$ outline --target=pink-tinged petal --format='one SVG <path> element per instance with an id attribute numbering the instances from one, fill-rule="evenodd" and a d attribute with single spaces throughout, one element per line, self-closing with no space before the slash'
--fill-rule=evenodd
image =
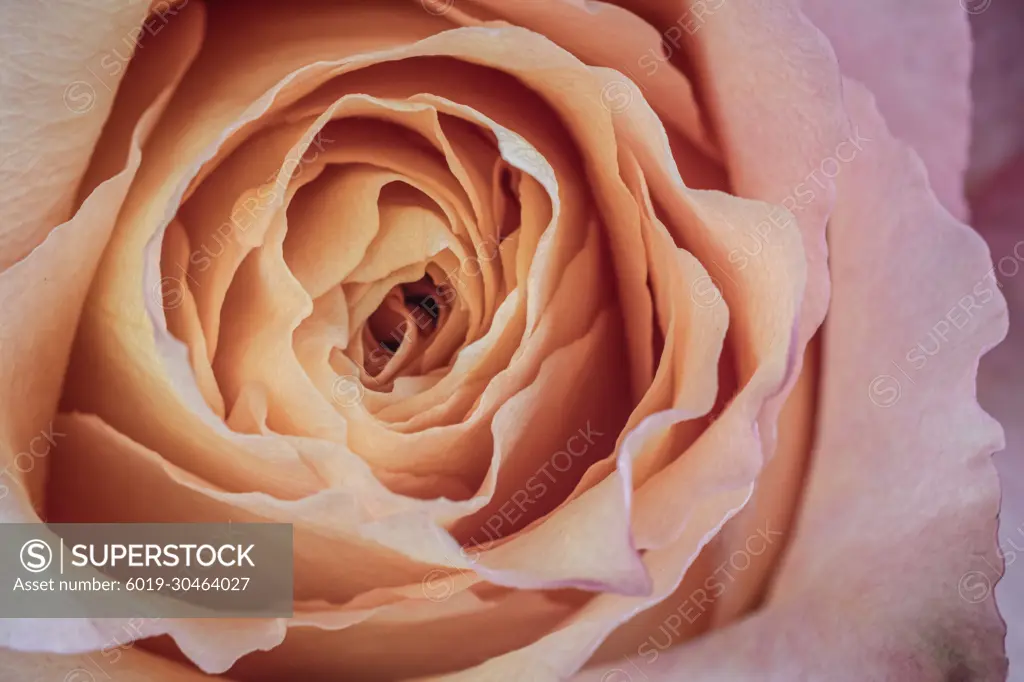
<path id="1" fill-rule="evenodd" d="M 807 286 L 801 312 L 799 348 L 803 347 L 819 327 L 827 309 L 829 297 L 825 224 L 834 199 L 834 170 L 823 174 L 822 167 L 830 160 L 840 168 L 836 148 L 845 144 L 844 155 L 853 151 L 845 141 L 849 133 L 839 101 L 840 84 L 827 41 L 791 3 L 717 1 L 716 8 L 694 34 L 693 57 L 696 62 L 702 94 L 721 142 L 734 194 L 778 205 L 793 213 L 802 232 L 808 264 Z"/>
<path id="2" fill-rule="evenodd" d="M 944 211 L 928 186 L 921 160 L 889 134 L 865 87 L 846 80 L 843 91 L 851 119 L 873 142 L 836 180 L 839 197 L 829 225 L 833 297 L 824 332 L 818 435 L 798 527 L 765 606 L 754 616 L 672 651 L 647 650 L 578 676 L 578 682 L 645 680 L 783 681 L 800 680 L 916 682 L 962 679 L 993 682 L 1004 679 L 1003 626 L 989 590 L 1001 571 L 994 544 L 999 489 L 990 455 L 1002 442 L 999 426 L 979 408 L 974 395 L 978 357 L 1001 340 L 1006 330 L 1006 307 L 992 276 L 992 265 L 983 240 Z"/>
<path id="3" fill-rule="evenodd" d="M 927 169 L 930 184 L 945 208 L 962 221 L 968 215 L 962 187 L 967 166 L 970 135 L 971 93 L 968 85 L 971 69 L 971 39 L 966 8 L 977 6 L 992 0 L 962 0 L 958 2 L 935 2 L 931 0 L 907 0 L 895 3 L 884 0 L 863 0 L 855 3 L 830 0 L 802 0 L 802 6 L 808 17 L 832 42 L 842 74 L 865 84 L 875 96 L 880 110 L 894 136 L 910 144 L 921 157 Z"/>
<path id="4" fill-rule="evenodd" d="M 147 10 L 146 3 L 117 0 L 91 0 L 87 2 L 60 0 L 53 2 L 5 2 L 0 7 L 0 64 L 4 65 L 0 88 L 4 124 L 0 127 L 0 271 L 26 256 L 54 227 L 70 219 L 78 185 L 112 107 L 113 93 L 117 90 L 142 29 Z"/>
<path id="5" fill-rule="evenodd" d="M 871 140 L 850 124 L 842 105 L 839 76 L 829 42 L 792 3 L 727 1 L 706 3 L 711 13 L 703 17 L 692 39 L 703 94 L 723 145 L 734 192 L 777 204 L 792 212 L 802 233 L 807 262 L 807 283 L 798 316 L 799 336 L 795 343 L 796 368 L 759 421 L 760 435 L 770 459 L 749 504 L 724 529 L 704 555 L 711 566 L 719 565 L 764 524 L 767 516 L 783 530 L 797 502 L 792 493 L 800 487 L 808 454 L 807 434 L 816 366 L 801 367 L 811 338 L 818 330 L 829 302 L 828 248 L 825 242 L 826 221 L 835 199 L 835 181 Z M 732 590 L 715 601 L 715 625 L 745 612 L 761 597 L 774 564 L 775 549 L 756 557 Z M 748 257 L 755 258 L 778 240 L 780 232 L 773 225 L 759 227 L 761 237 L 727 257 L 744 269 Z M 700 3 L 693 3 L 680 22 L 698 19 Z M 803 382 L 796 396 L 793 392 L 798 377 Z M 776 438 L 779 427 L 792 430 Z"/>
<path id="6" fill-rule="evenodd" d="M 976 227 L 989 243 L 996 267 L 996 277 L 1011 310 L 1011 329 L 1006 341 L 982 361 L 979 373 L 979 400 L 1006 428 L 1006 450 L 995 457 L 1003 488 L 1000 522 L 999 544 L 1006 566 L 1005 576 L 996 589 L 997 601 L 1008 628 L 1007 641 L 1011 680 L 1024 680 L 1024 557 L 1021 553 L 1024 549 L 1024 423 L 1020 420 L 1024 405 L 1024 368 L 1020 361 L 1024 348 L 1024 239 L 1024 198 L 1020 191 L 1024 178 L 1024 153 L 988 181 L 985 189 L 972 198 L 971 204 Z"/>
<path id="7" fill-rule="evenodd" d="M 977 8 L 970 21 L 975 47 L 974 64 L 971 85 L 974 106 L 971 154 L 968 175 L 968 197 L 974 207 L 977 192 L 984 192 L 991 177 L 1024 150 L 1024 56 L 1021 49 L 1021 37 L 1024 33 L 1024 4 L 1017 2 L 998 2 L 994 0 L 963 0 L 972 4 Z"/>

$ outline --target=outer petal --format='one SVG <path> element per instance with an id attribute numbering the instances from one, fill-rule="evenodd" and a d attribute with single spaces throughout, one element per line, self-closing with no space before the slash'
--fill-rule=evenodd
<path id="1" fill-rule="evenodd" d="M 703 76 L 701 89 L 720 138 L 735 193 L 776 203 L 793 212 L 802 233 L 809 274 L 800 311 L 796 370 L 759 423 L 766 453 L 771 456 L 755 487 L 753 498 L 710 544 L 702 557 L 708 569 L 729 561 L 735 551 L 767 524 L 788 534 L 809 453 L 810 408 L 817 379 L 814 336 L 818 332 L 828 306 L 830 285 L 825 227 L 835 198 L 835 178 L 870 140 L 850 126 L 841 99 L 841 85 L 831 48 L 825 36 L 808 22 L 795 3 L 730 1 L 711 3 L 689 2 L 689 19 L 696 19 L 702 8 L 713 9 L 694 34 L 692 52 L 698 70 Z M 783 543 L 775 543 L 772 549 L 754 557 L 729 592 L 712 599 L 714 615 L 698 626 L 718 625 L 748 611 L 762 596 Z M 776 240 L 777 232 L 769 226 L 758 244 L 728 258 L 744 266 L 744 255 L 757 257 L 765 245 Z M 676 592 L 688 595 L 703 579 L 691 574 Z"/>
<path id="2" fill-rule="evenodd" d="M 148 50 L 133 63 L 129 77 L 131 95 L 112 113 L 112 122 L 90 168 L 115 168 L 112 178 L 100 178 L 73 218 L 53 229 L 30 254 L 0 274 L 0 402 L 5 408 L 0 414 L 0 522 L 39 522 L 48 465 L 49 446 L 41 456 L 34 446 L 42 438 L 53 444 L 60 440 L 52 425 L 77 323 L 90 282 L 144 154 L 142 149 L 199 46 L 206 13 L 197 1 L 176 27 L 155 37 Z M 31 650 L 53 648 L 62 651 L 79 651 L 104 645 L 109 621 L 0 619 L 0 646 Z"/>
<path id="3" fill-rule="evenodd" d="M 978 356 L 1000 340 L 1006 329 L 1006 307 L 993 279 L 985 244 L 938 205 L 916 156 L 890 136 L 864 88 L 848 80 L 844 90 L 852 121 L 875 141 L 837 180 L 838 200 L 829 228 L 834 300 L 825 330 L 819 433 L 805 501 L 795 538 L 765 608 L 754 616 L 675 651 L 650 658 L 631 657 L 579 676 L 579 682 L 642 680 L 860 680 L 912 682 L 949 679 L 1002 680 L 1007 667 L 1002 652 L 1003 627 L 986 586 L 998 577 L 1000 565 L 993 543 L 999 489 L 989 455 L 1002 441 L 999 428 L 974 401 L 974 382 Z M 939 347 L 921 363 L 906 356 L 933 346 L 932 338 L 939 338 Z"/>
<path id="4" fill-rule="evenodd" d="M 803 0 L 802 5 L 809 18 L 828 36 L 836 53 L 842 73 L 865 84 L 877 98 L 878 106 L 894 135 L 910 144 L 922 158 L 928 171 L 930 183 L 945 208 L 962 221 L 967 216 L 967 209 L 963 194 L 963 181 L 967 165 L 970 130 L 971 94 L 968 84 L 971 67 L 971 39 L 965 7 L 978 7 L 992 0 L 963 0 L 959 2 L 935 2 L 931 0 L 911 0 L 895 3 L 884 0 L 864 0 L 855 3 L 830 0 Z"/>
<path id="5" fill-rule="evenodd" d="M 92 0 L 88 2 L 57 0 L 53 2 L 6 2 L 0 5 L 0 64 L 4 64 L 0 88 L 4 124 L 0 129 L 0 271 L 25 256 L 52 229 L 69 218 L 75 199 L 76 187 L 112 107 L 114 96 L 141 31 L 138 27 L 146 16 L 147 4 L 122 0 Z M 99 61 L 105 57 L 111 69 L 101 70 Z"/>
<path id="6" fill-rule="evenodd" d="M 9 463 L 28 447 L 32 439 L 45 429 L 55 410 L 73 336 L 87 290 L 122 203 L 140 163 L 141 148 L 150 135 L 172 93 L 198 49 L 204 20 L 203 6 L 197 4 L 174 28 L 154 37 L 147 52 L 132 64 L 130 95 L 114 113 L 83 190 L 89 190 L 73 218 L 53 229 L 31 254 L 0 273 L 0 383 L 7 392 L 0 396 L 4 408 L 0 421 L 0 497 L 0 519 L 11 521 L 22 517 L 8 514 L 14 500 L 25 501 L 25 495 L 8 495 L 8 489 L 39 491 L 44 467 L 22 461 Z"/>

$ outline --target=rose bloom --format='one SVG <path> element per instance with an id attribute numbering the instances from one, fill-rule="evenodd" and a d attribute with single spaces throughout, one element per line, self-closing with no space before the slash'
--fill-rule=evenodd
<path id="1" fill-rule="evenodd" d="M 1004 566 L 995 533 L 1000 487 L 990 457 L 1004 435 L 974 398 L 979 359 L 1008 329 L 1001 277 L 983 239 L 966 224 L 970 51 L 968 16 L 980 3 L 836 3 L 787 0 L 389 0 L 3 3 L 0 149 L 0 388 L 0 519 L 6 522 L 280 522 L 294 525 L 294 617 L 251 619 L 0 619 L 0 679 L 59 680 L 378 680 L 645 682 L 684 680 L 1004 680 L 1004 628 L 991 591 Z"/>

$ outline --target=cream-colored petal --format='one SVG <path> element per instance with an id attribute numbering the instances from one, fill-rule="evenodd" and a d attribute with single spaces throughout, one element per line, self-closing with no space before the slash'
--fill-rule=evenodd
<path id="1" fill-rule="evenodd" d="M 93 189 L 72 219 L 54 229 L 30 255 L 0 274 L 0 298 L 5 314 L 0 324 L 5 360 L 1 365 L 6 386 L 18 388 L 18 396 L 3 400 L 6 407 L 0 433 L 6 481 L 0 507 L 0 517 L 9 522 L 37 522 L 45 512 L 44 485 L 49 462 L 41 459 L 26 471 L 23 462 L 13 468 L 10 461 L 33 437 L 47 429 L 52 422 L 76 324 L 92 276 L 117 217 L 117 213 L 144 157 L 141 147 L 149 139 L 174 90 L 197 51 L 203 31 L 203 7 L 198 4 L 188 14 L 182 14 L 175 30 L 168 29 L 159 43 L 166 49 L 148 52 L 126 78 L 125 91 L 144 83 L 143 92 L 151 92 L 154 99 L 137 109 L 140 102 L 132 97 L 125 101 L 128 109 L 142 116 L 120 135 L 128 137 L 127 154 L 122 170 Z M 58 620 L 6 619 L 0 625 L 0 645 L 13 649 L 76 652 L 98 648 L 108 642 L 111 624 L 88 619 Z"/>
<path id="2" fill-rule="evenodd" d="M 8 3 L 0 7 L 0 24 L 3 28 L 0 51 L 5 76 L 0 87 L 0 99 L 4 104 L 4 124 L 0 133 L 0 226 L 0 272 L 30 253 L 52 229 L 74 217 L 77 185 L 85 172 L 131 58 L 140 40 L 151 53 L 168 49 L 167 40 L 156 37 L 165 25 L 178 22 L 179 10 L 168 7 L 166 14 L 142 24 L 147 14 L 147 3 L 125 3 L 118 0 L 97 0 L 88 4 L 62 0 L 55 3 Z"/>
<path id="3" fill-rule="evenodd" d="M 43 653 L 29 653 L 0 649 L 0 667 L 11 680 L 61 680 L 67 682 L 90 682 L 114 675 L 121 682 L 204 682 L 212 678 L 185 664 L 173 662 L 162 656 L 136 647 L 134 643 L 137 627 L 126 625 L 103 641 L 100 650 L 88 653 L 63 655 Z"/>
<path id="4" fill-rule="evenodd" d="M 157 48 L 135 63 L 125 86 L 126 93 L 139 89 L 152 98 L 128 97 L 123 104 L 125 111 L 114 114 L 130 119 L 130 127 L 111 140 L 113 150 L 97 154 L 102 158 L 117 158 L 122 142 L 127 152 L 116 174 L 98 185 L 71 219 L 53 229 L 32 253 L 0 274 L 0 298 L 4 312 L 0 325 L 5 361 L 0 364 L 5 386 L 16 391 L 2 401 L 7 406 L 0 424 L 0 456 L 18 492 L 5 503 L 21 507 L 30 496 L 36 505 L 41 505 L 45 466 L 8 468 L 12 458 L 24 450 L 28 441 L 46 428 L 55 410 L 77 321 L 95 268 L 115 223 L 117 212 L 139 167 L 142 146 L 151 134 L 170 97 L 198 49 L 204 26 L 204 9 L 200 5 L 182 18 L 174 31 L 169 30 L 152 47 Z M 22 474 L 29 473 L 28 496 Z M 11 518 L 19 517 L 24 507 Z"/>

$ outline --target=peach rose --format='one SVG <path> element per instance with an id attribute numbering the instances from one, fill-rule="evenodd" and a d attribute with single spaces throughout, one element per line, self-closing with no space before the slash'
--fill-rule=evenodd
<path id="1" fill-rule="evenodd" d="M 616 682 L 670 680 L 996 680 L 1005 675 L 1004 630 L 990 591 L 1003 565 L 994 540 L 999 487 L 989 455 L 1001 445 L 1002 431 L 974 400 L 977 359 L 1006 333 L 1006 309 L 986 244 L 965 224 L 967 16 L 961 7 L 805 4 L 790 0 L 623 0 L 391 0 L 272 2 L 64 2 L 3 5 L 1 303 L 2 400 L 0 519 L 7 522 L 285 522 L 294 526 L 295 617 L 284 619 L 0 620 L 0 663 L 18 679 L 191 681 L 222 673 L 235 680 L 458 680 Z M 849 37 L 885 13 L 927 37 L 901 44 L 902 33 L 869 52 Z M 908 77 L 937 74 L 947 85 L 900 109 Z M 938 36 L 951 47 L 938 62 L 899 58 Z M 946 112 L 922 129 L 917 113 Z"/>

